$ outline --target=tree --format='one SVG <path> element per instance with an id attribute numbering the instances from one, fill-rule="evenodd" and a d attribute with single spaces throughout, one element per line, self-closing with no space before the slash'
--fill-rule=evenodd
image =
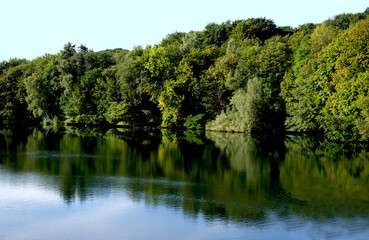
<path id="1" fill-rule="evenodd" d="M 337 15 L 332 19 L 330 19 L 324 22 L 331 26 L 337 29 L 345 30 L 352 26 L 353 26 L 359 21 L 364 19 L 369 15 L 367 11 L 363 12 L 365 13 L 360 13 L 354 14 L 350 13 L 346 14 L 347 13 Z"/>
<path id="2" fill-rule="evenodd" d="M 201 82 L 204 90 L 202 96 L 202 105 L 205 110 L 206 115 L 204 116 L 208 119 L 214 119 L 216 115 L 220 114 L 221 112 L 226 110 L 226 107 L 229 103 L 232 92 L 227 84 L 228 80 L 233 78 L 235 74 L 237 65 L 239 60 L 238 47 L 234 40 L 230 39 L 228 43 L 226 54 L 216 59 L 214 64 L 209 67 L 201 78 Z"/>
<path id="3" fill-rule="evenodd" d="M 10 57 L 9 61 L 4 61 L 0 62 L 0 75 L 2 75 L 5 70 L 10 68 L 15 67 L 19 65 L 29 63 L 29 61 L 25 59 L 11 58 Z"/>
<path id="4" fill-rule="evenodd" d="M 159 106 L 163 114 L 163 126 L 182 126 L 185 118 L 189 115 L 195 115 L 203 113 L 204 109 L 201 103 L 202 99 L 206 90 L 203 80 L 203 76 L 208 68 L 214 63 L 218 56 L 219 52 L 217 47 L 213 46 L 200 50 L 193 50 L 184 56 L 177 66 L 174 78 L 171 79 L 164 82 L 162 90 L 159 99 Z"/>
<path id="5" fill-rule="evenodd" d="M 176 33 L 169 34 L 161 41 L 160 46 L 165 47 L 170 46 L 168 45 L 176 44 L 181 45 L 183 43 L 183 39 L 185 35 L 185 33 L 181 32 L 174 32 Z"/>
<path id="6" fill-rule="evenodd" d="M 358 132 L 356 122 L 361 120 L 366 117 L 360 114 L 357 103 L 359 97 L 367 96 L 369 87 L 368 81 L 369 61 L 369 41 L 369 18 L 359 22 L 337 37 L 335 42 L 332 44 L 319 56 L 318 61 L 322 63 L 322 66 L 329 66 L 332 61 L 336 64 L 330 73 L 328 81 L 324 83 L 323 88 L 320 92 L 325 98 L 325 103 L 321 111 L 321 124 L 331 139 L 346 140 L 357 139 Z M 326 72 L 317 71 L 317 78 L 323 74 L 326 75 Z"/>
<path id="7" fill-rule="evenodd" d="M 33 60 L 36 64 L 36 68 L 32 75 L 25 79 L 24 83 L 26 88 L 27 94 L 26 101 L 27 99 L 28 108 L 36 118 L 42 117 L 45 119 L 53 119 L 54 116 L 61 116 L 60 97 L 62 93 L 61 86 L 59 82 L 59 76 L 60 74 L 57 69 L 56 57 L 55 55 L 51 55 Z"/>
<path id="8" fill-rule="evenodd" d="M 300 67 L 294 74 L 289 73 L 282 84 L 283 88 L 283 95 L 287 103 L 287 112 L 289 115 L 286 122 L 288 127 L 292 130 L 302 131 L 321 130 L 329 139 L 343 141 L 348 141 L 359 138 L 360 131 L 365 137 L 365 105 L 360 108 L 358 102 L 365 103 L 364 99 L 367 94 L 367 73 L 369 64 L 368 47 L 368 35 L 369 23 L 368 18 L 357 23 L 345 31 L 341 31 L 337 36 L 330 44 L 325 46 L 317 53 L 311 56 L 308 62 Z"/>
<path id="9" fill-rule="evenodd" d="M 271 111 L 263 91 L 262 83 L 256 77 L 247 82 L 247 90 L 241 89 L 236 90 L 231 100 L 231 108 L 217 116 L 214 121 L 209 122 L 205 127 L 209 130 L 215 130 L 256 133 L 259 132 L 265 132 L 273 130 L 273 126 L 270 125 L 271 119 L 268 119 Z"/>
<path id="10" fill-rule="evenodd" d="M 228 21 L 221 24 L 211 23 L 206 26 L 204 31 L 203 32 L 203 40 L 204 46 L 215 45 L 219 47 L 225 43 L 228 39 L 234 27 L 234 24 L 229 21 Z"/>
<path id="11" fill-rule="evenodd" d="M 158 47 L 156 46 L 150 49 L 147 60 L 143 65 L 146 70 L 148 70 L 148 83 L 145 90 L 151 97 L 150 101 L 157 103 L 162 115 L 162 126 L 173 126 L 177 124 L 176 120 L 178 113 L 173 108 L 169 107 L 168 102 L 172 105 L 178 105 L 182 96 L 173 96 L 174 91 L 173 87 L 176 79 L 176 68 L 182 57 L 179 49 L 179 45 L 173 44 L 165 47 Z"/>
<path id="12" fill-rule="evenodd" d="M 106 105 L 105 100 L 105 93 L 106 83 L 103 78 L 101 68 L 96 68 L 86 72 L 86 73 L 79 78 L 74 90 L 72 93 L 63 109 L 68 120 L 73 122 L 82 123 L 92 123 L 96 124 L 104 121 L 104 112 L 103 107 Z"/>
<path id="13" fill-rule="evenodd" d="M 26 91 L 24 83 L 24 78 L 28 77 L 25 72 L 31 66 L 27 64 L 21 64 L 14 67 L 12 67 L 4 71 L 0 78 L 0 118 L 9 122 L 23 122 L 32 119 L 27 109 L 26 95 Z"/>
<path id="14" fill-rule="evenodd" d="M 192 50 L 197 49 L 201 47 L 202 40 L 201 37 L 201 33 L 196 31 L 190 31 L 189 33 L 185 34 L 182 38 L 182 45 L 180 46 L 180 50 L 181 50 L 183 54 L 190 52 Z"/>
<path id="15" fill-rule="evenodd" d="M 264 96 L 271 110 L 265 113 L 272 114 L 267 118 L 272 119 L 269 125 L 282 130 L 285 117 L 285 107 L 284 102 L 280 95 L 281 91 L 280 87 L 283 77 L 288 70 L 291 64 L 292 53 L 288 45 L 285 37 L 276 36 L 265 41 L 264 45 L 260 45 L 258 42 L 254 42 L 240 50 L 240 58 L 235 72 L 234 77 L 228 79 L 227 84 L 230 88 L 235 90 L 247 87 L 248 81 L 256 77 L 262 83 Z"/>
<path id="16" fill-rule="evenodd" d="M 317 26 L 313 32 L 310 37 L 310 48 L 313 53 L 317 53 L 321 51 L 321 50 L 335 39 L 338 33 L 338 30 L 326 23 L 322 23 L 322 24 Z"/>
<path id="17" fill-rule="evenodd" d="M 287 116 L 286 117 L 285 126 L 287 131 L 302 132 L 314 132 L 319 130 L 319 125 L 316 119 L 316 112 L 313 107 L 313 105 L 307 97 L 307 93 L 313 92 L 311 84 L 307 81 L 313 73 L 312 69 L 309 66 L 311 58 L 315 57 L 317 55 L 312 54 L 310 37 L 316 27 L 314 24 L 305 24 L 299 27 L 298 31 L 291 36 L 288 41 L 290 47 L 293 52 L 293 56 L 292 65 L 288 72 L 284 75 L 284 79 L 281 83 L 281 95 L 285 103 Z"/>
<path id="18" fill-rule="evenodd" d="M 233 30 L 231 36 L 230 34 L 230 38 L 232 38 L 239 44 L 240 44 L 246 39 L 253 39 L 257 38 L 263 41 L 272 37 L 280 33 L 281 33 L 281 31 L 275 24 L 272 20 L 263 18 L 251 18 L 245 21 L 240 21 Z"/>
<path id="19" fill-rule="evenodd" d="M 150 72 L 144 65 L 148 61 L 150 49 L 145 50 L 140 47 L 136 47 L 121 59 L 118 63 L 117 81 L 118 81 L 121 98 L 114 102 L 113 101 L 108 109 L 107 114 L 111 116 L 108 121 L 112 123 L 118 123 L 130 125 L 156 126 L 160 125 L 161 119 L 161 115 L 156 101 L 152 98 L 150 84 Z"/>

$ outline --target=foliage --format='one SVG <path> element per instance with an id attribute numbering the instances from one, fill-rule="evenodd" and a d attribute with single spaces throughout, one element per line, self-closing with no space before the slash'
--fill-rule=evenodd
<path id="1" fill-rule="evenodd" d="M 26 94 L 26 88 L 24 83 L 24 79 L 29 76 L 29 71 L 30 65 L 25 63 L 12 67 L 11 67 L 3 71 L 3 73 L 0 77 L 0 119 L 5 120 L 11 122 L 23 122 L 27 120 L 27 119 L 31 119 L 31 115 L 29 113 L 27 109 Z"/>
<path id="2" fill-rule="evenodd" d="M 283 126 L 285 109 L 283 100 L 280 96 L 280 84 L 290 65 L 291 54 L 285 38 L 277 36 L 266 40 L 263 45 L 258 41 L 250 41 L 248 46 L 239 49 L 240 57 L 233 77 L 228 77 L 226 84 L 232 89 L 236 90 L 234 96 L 232 101 L 243 102 L 237 110 L 236 104 L 232 104 L 236 107 L 236 115 L 232 114 L 236 119 L 240 117 L 240 120 L 232 121 L 241 125 L 234 130 L 257 132 L 264 128 L 263 132 L 273 128 L 282 130 Z M 257 121 L 260 110 L 252 102 L 254 98 L 261 98 L 262 98 L 258 104 L 263 107 L 263 120 L 254 126 L 252 122 Z M 241 91 L 236 92 L 239 89 L 246 89 L 245 94 Z"/>
<path id="3" fill-rule="evenodd" d="M 228 39 L 235 25 L 235 23 L 230 22 L 232 21 L 228 21 L 221 24 L 211 23 L 206 26 L 204 31 L 203 32 L 203 42 L 204 46 L 214 45 L 218 47 L 219 47 L 225 43 Z"/>
<path id="4" fill-rule="evenodd" d="M 180 47 L 180 49 L 182 52 L 184 54 L 194 49 L 196 49 L 200 48 L 202 43 L 201 34 L 200 32 L 192 31 L 188 32 L 190 33 L 185 34 L 182 38 L 182 44 Z"/>
<path id="5" fill-rule="evenodd" d="M 119 125 L 128 125 L 132 120 L 133 119 L 129 119 L 129 106 L 128 106 L 124 104 L 123 103 L 119 104 L 116 102 L 111 102 L 109 105 L 105 114 L 105 117 L 108 122 L 112 124 Z"/>
<path id="6" fill-rule="evenodd" d="M 128 109 L 124 117 L 126 124 L 133 125 L 141 125 L 145 126 L 152 125 L 159 125 L 161 121 L 161 115 L 156 102 L 154 102 L 151 96 L 149 87 L 150 83 L 150 73 L 148 69 L 143 66 L 148 60 L 150 49 L 145 50 L 140 47 L 137 47 L 122 58 L 118 63 L 117 81 L 118 81 L 119 90 L 121 97 L 115 100 L 116 104 L 123 105 Z"/>
<path id="7" fill-rule="evenodd" d="M 337 29 L 340 29 L 345 30 L 354 25 L 359 21 L 365 19 L 369 14 L 369 12 L 367 10 L 362 13 L 358 13 L 356 14 L 348 13 L 340 14 L 336 16 L 332 19 L 330 19 L 324 22 L 331 26 Z"/>
<path id="8" fill-rule="evenodd" d="M 234 94 L 231 100 L 232 108 L 225 112 L 223 112 L 217 116 L 215 120 L 208 123 L 207 125 L 207 129 L 212 130 L 228 131 L 243 132 L 250 132 L 252 133 L 264 131 L 271 128 L 268 125 L 270 121 L 267 120 L 269 108 L 262 88 L 262 84 L 259 79 L 255 78 L 248 81 L 247 86 L 247 92 L 243 89 L 238 89 Z"/>
<path id="9" fill-rule="evenodd" d="M 60 74 L 57 69 L 56 60 L 56 56 L 50 56 L 40 58 L 34 61 L 36 65 L 35 70 L 32 75 L 25 79 L 24 81 L 27 93 L 26 101 L 27 99 L 28 108 L 32 113 L 34 117 L 41 117 L 52 120 L 56 116 L 61 116 L 61 111 L 60 102 L 59 100 L 62 92 L 61 86 L 59 82 L 59 78 Z"/>
<path id="10" fill-rule="evenodd" d="M 319 52 L 330 43 L 335 39 L 338 33 L 337 29 L 326 23 L 317 26 L 312 33 L 310 37 L 310 49 L 313 53 L 317 53 Z"/>
<path id="11" fill-rule="evenodd" d="M 185 33 L 180 32 L 176 32 L 168 35 L 162 40 L 160 45 L 164 47 L 166 47 L 173 44 L 181 44 L 183 43 L 183 39 L 185 35 Z"/>
<path id="12" fill-rule="evenodd" d="M 204 114 L 199 114 L 194 116 L 192 115 L 187 116 L 185 119 L 184 127 L 188 128 L 189 129 L 202 129 L 204 126 L 204 119 L 203 121 Z"/>
<path id="13" fill-rule="evenodd" d="M 237 23 L 230 36 L 230 38 L 234 39 L 236 42 L 240 44 L 247 39 L 258 39 L 262 41 L 266 40 L 276 35 L 283 35 L 282 29 L 278 28 L 272 20 L 263 18 L 252 18 L 245 21 L 241 21 Z"/>
<path id="14" fill-rule="evenodd" d="M 360 138 L 356 124 L 364 122 L 357 105 L 358 96 L 366 96 L 368 89 L 367 83 L 368 59 L 368 41 L 369 37 L 368 32 L 369 23 L 367 19 L 359 22 L 345 31 L 340 32 L 337 36 L 331 43 L 324 47 L 296 72 L 286 76 L 283 86 L 283 92 L 291 95 L 285 95 L 285 98 L 288 103 L 287 112 L 290 116 L 290 122 L 291 130 L 313 130 L 320 129 L 331 139 L 342 141 L 346 141 Z"/>
<path id="15" fill-rule="evenodd" d="M 30 61 L 16 58 L 0 62 L 0 120 L 43 120 L 50 123 L 54 119 L 81 124 L 102 124 L 106 123 L 135 126 L 203 128 L 217 130 L 259 133 L 277 130 L 299 132 L 320 132 L 330 139 L 340 141 L 367 140 L 369 136 L 368 91 L 368 61 L 369 18 L 367 9 L 364 13 L 338 15 L 319 24 L 305 24 L 295 28 L 277 26 L 271 19 L 257 18 L 208 24 L 202 31 L 176 32 L 167 35 L 157 46 L 136 47 L 132 50 L 114 49 L 95 52 L 82 45 L 78 47 L 68 42 L 57 55 L 46 55 Z"/>

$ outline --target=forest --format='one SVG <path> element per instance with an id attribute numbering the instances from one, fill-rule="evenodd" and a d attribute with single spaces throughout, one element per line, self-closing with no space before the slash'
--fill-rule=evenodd
<path id="1" fill-rule="evenodd" d="M 0 63 L 0 122 L 7 124 L 31 124 L 35 123 L 110 126 L 120 126 L 185 129 L 201 129 L 219 131 L 244 132 L 254 134 L 285 132 L 318 134 L 333 141 L 367 141 L 369 137 L 369 7 L 362 13 L 338 15 L 319 24 L 307 23 L 296 28 L 277 26 L 271 19 L 257 18 L 208 24 L 203 31 L 177 32 L 168 35 L 157 45 L 143 47 L 139 46 L 132 50 L 114 49 L 95 52 L 83 45 L 78 47 L 68 42 L 58 54 L 47 54 L 32 60 L 13 58 Z"/>

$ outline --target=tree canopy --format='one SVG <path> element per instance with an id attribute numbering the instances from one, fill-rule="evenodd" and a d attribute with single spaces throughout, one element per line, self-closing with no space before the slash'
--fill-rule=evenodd
<path id="1" fill-rule="evenodd" d="M 308 23 L 295 28 L 277 26 L 271 19 L 257 18 L 208 24 L 203 31 L 177 32 L 167 35 L 158 45 L 144 47 L 137 47 L 132 50 L 117 49 L 94 52 L 83 45 L 78 47 L 68 42 L 58 54 L 42 56 L 32 61 L 14 58 L 0 63 L 0 120 L 6 122 L 62 121 L 68 124 L 104 124 L 180 128 L 193 128 L 256 133 L 282 131 L 320 133 L 330 139 L 340 141 L 365 140 L 369 139 L 369 59 L 369 10 L 362 13 L 338 15 L 319 24 Z"/>

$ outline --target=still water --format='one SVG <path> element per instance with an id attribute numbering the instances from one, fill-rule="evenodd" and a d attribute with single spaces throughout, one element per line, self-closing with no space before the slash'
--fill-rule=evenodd
<path id="1" fill-rule="evenodd" d="M 369 239 L 369 149 L 358 144 L 347 146 L 326 142 L 322 142 L 303 136 L 270 137 L 256 138 L 241 134 L 206 132 L 172 132 L 164 130 L 155 132 L 118 130 L 99 131 L 93 130 L 40 128 L 34 129 L 0 130 L 0 235 L 1 240 L 13 239 L 171 239 Z"/>

